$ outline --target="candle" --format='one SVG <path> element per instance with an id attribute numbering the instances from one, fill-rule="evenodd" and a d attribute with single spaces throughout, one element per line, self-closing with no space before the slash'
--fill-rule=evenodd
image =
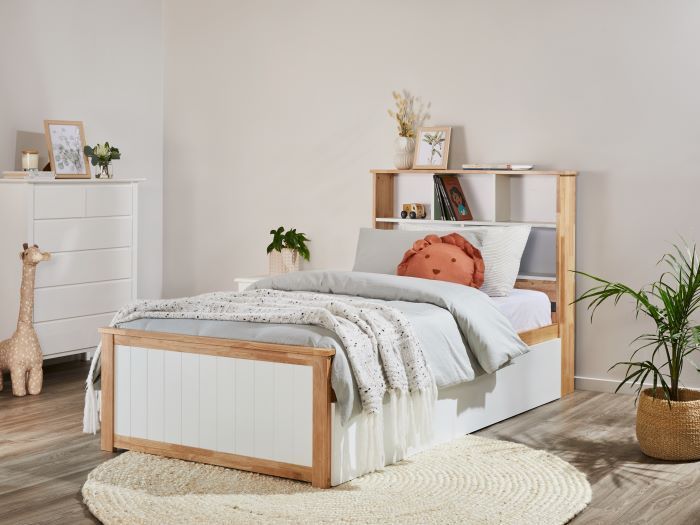
<path id="1" fill-rule="evenodd" d="M 22 150 L 22 169 L 25 171 L 34 170 L 38 170 L 39 158 L 38 151 L 34 150 Z"/>

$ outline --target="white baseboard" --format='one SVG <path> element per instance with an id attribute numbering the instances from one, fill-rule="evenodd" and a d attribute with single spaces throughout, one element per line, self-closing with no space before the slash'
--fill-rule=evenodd
<path id="1" fill-rule="evenodd" d="M 593 378 L 585 377 L 575 376 L 575 389 L 580 390 L 611 393 L 614 393 L 620 382 L 617 380 Z M 617 394 L 636 395 L 636 389 L 628 384 L 619 390 Z M 650 383 L 648 387 L 652 386 Z"/>

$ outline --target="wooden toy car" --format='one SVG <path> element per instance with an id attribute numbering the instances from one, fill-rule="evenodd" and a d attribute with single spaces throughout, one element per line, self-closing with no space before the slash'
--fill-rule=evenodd
<path id="1" fill-rule="evenodd" d="M 409 203 L 402 205 L 402 210 L 400 214 L 403 219 L 407 218 L 414 219 L 424 219 L 426 216 L 426 210 L 424 205 L 419 203 Z"/>

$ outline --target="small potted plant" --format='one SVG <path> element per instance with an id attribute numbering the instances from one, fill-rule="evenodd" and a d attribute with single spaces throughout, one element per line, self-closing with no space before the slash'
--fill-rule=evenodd
<path id="1" fill-rule="evenodd" d="M 402 92 L 392 92 L 392 96 L 394 100 L 395 106 L 395 110 L 389 109 L 388 112 L 389 116 L 396 121 L 399 136 L 395 139 L 395 147 L 394 164 L 397 169 L 411 169 L 413 160 L 415 145 L 415 129 L 430 117 L 427 111 L 431 104 L 424 106 L 420 100 L 410 94 L 407 90 Z"/>
<path id="2" fill-rule="evenodd" d="M 267 246 L 267 252 L 269 255 L 269 270 L 270 274 L 275 274 L 299 271 L 300 261 L 300 257 L 308 261 L 310 258 L 310 253 L 306 244 L 310 239 L 303 233 L 297 232 L 295 228 L 289 230 L 285 232 L 285 228 L 281 226 L 278 229 L 269 231 L 273 238 L 272 242 Z"/>
<path id="3" fill-rule="evenodd" d="M 94 178 L 101 179 L 111 179 L 113 175 L 112 161 L 120 159 L 121 155 L 119 149 L 110 145 L 107 141 L 103 144 L 97 144 L 93 147 L 89 146 L 85 146 L 84 151 L 85 155 L 91 159 L 91 164 L 98 167 Z"/>
<path id="4" fill-rule="evenodd" d="M 597 308 L 609 298 L 616 304 L 625 296 L 634 301 L 637 316 L 642 315 L 652 320 L 655 329 L 636 338 L 638 344 L 629 361 L 617 363 L 610 369 L 620 366 L 627 367 L 624 377 L 616 392 L 629 383 L 638 393 L 636 433 L 642 451 L 649 456 L 666 460 L 700 460 L 700 391 L 683 388 L 679 382 L 684 365 L 692 365 L 691 356 L 700 349 L 700 327 L 696 316 L 700 307 L 700 262 L 695 247 L 674 246 L 674 250 L 664 256 L 660 261 L 667 267 L 658 280 L 638 290 L 621 283 L 615 283 L 581 272 L 576 272 L 595 280 L 598 284 L 581 295 L 576 301 L 589 301 L 588 308 L 591 312 L 591 321 Z M 649 353 L 643 357 L 637 357 L 641 351 Z"/>

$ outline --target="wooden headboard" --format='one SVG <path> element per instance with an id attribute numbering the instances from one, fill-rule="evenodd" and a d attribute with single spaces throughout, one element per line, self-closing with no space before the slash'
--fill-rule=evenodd
<path id="1" fill-rule="evenodd" d="M 562 396 L 574 391 L 575 334 L 575 280 L 573 272 L 575 263 L 576 171 L 557 171 L 441 170 L 437 171 L 415 170 L 371 169 L 373 176 L 373 227 L 379 229 L 392 229 L 407 226 L 425 229 L 437 228 L 458 230 L 464 226 L 510 226 L 520 224 L 530 224 L 534 230 L 546 230 L 554 233 L 551 275 L 523 275 L 516 281 L 516 287 L 541 291 L 548 295 L 553 306 L 552 325 L 539 330 L 549 334 L 558 333 L 562 346 Z M 432 197 L 433 174 L 449 174 L 459 176 L 477 220 L 460 222 L 437 220 L 430 215 L 424 220 L 398 218 L 400 204 L 407 202 L 423 202 Z M 522 215 L 524 210 L 542 207 L 551 220 L 524 221 L 514 215 Z M 512 187 L 518 188 L 524 180 L 534 181 L 535 190 L 530 192 L 529 197 L 512 198 Z M 406 181 L 405 187 L 399 187 L 399 178 Z M 550 188 L 551 192 L 541 191 L 537 188 Z M 525 204 L 521 201 L 529 199 L 535 202 Z M 471 181 L 480 179 L 477 184 Z"/>

